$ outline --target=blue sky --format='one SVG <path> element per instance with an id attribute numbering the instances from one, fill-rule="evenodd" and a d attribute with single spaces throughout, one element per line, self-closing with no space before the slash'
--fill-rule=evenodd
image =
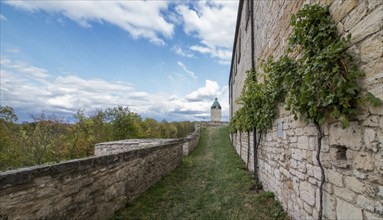
<path id="1" fill-rule="evenodd" d="M 217 96 L 223 108 L 223 118 L 227 120 L 228 110 L 228 81 L 238 1 L 77 1 L 4 1 L 0 2 L 1 42 L 1 84 L 0 105 L 14 107 L 21 121 L 27 120 L 30 114 L 53 113 L 57 116 L 66 117 L 81 109 L 88 111 L 117 106 L 127 106 L 133 111 L 145 117 L 150 117 L 160 120 L 209 120 L 210 107 Z"/>

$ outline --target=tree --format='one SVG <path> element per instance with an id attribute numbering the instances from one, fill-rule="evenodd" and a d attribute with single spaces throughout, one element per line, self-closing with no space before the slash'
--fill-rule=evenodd
<path id="1" fill-rule="evenodd" d="M 93 155 L 95 144 L 108 141 L 132 138 L 171 138 L 182 137 L 193 131 L 194 125 L 189 122 L 176 122 L 168 123 L 165 119 L 160 123 L 151 118 L 142 119 L 140 115 L 131 111 L 126 107 L 119 106 L 105 110 L 97 109 L 88 113 L 83 110 L 78 110 L 74 117 L 77 121 L 73 124 L 69 124 L 58 118 L 53 115 L 47 115 L 43 112 L 37 115 L 30 115 L 34 122 L 20 124 L 16 124 L 17 117 L 13 109 L 7 106 L 3 107 L 0 106 L 0 170 L 4 170 L 24 166 L 28 166 L 50 162 L 58 162 L 64 160 L 84 157 Z"/>
<path id="2" fill-rule="evenodd" d="M 169 123 L 168 125 L 169 137 L 172 138 L 177 138 L 178 132 L 177 128 L 175 124 L 176 123 Z"/>
<path id="3" fill-rule="evenodd" d="M 12 107 L 6 106 L 0 106 L 0 170 L 5 170 L 10 168 L 17 167 L 24 163 L 24 160 L 20 159 L 24 152 L 19 146 L 18 139 L 19 141 L 19 136 L 18 125 L 14 123 L 17 121 L 17 117 Z"/>
<path id="4" fill-rule="evenodd" d="M 45 113 L 41 113 L 40 115 L 31 115 L 34 121 L 33 123 L 29 124 L 29 126 L 24 126 L 23 137 L 23 143 L 26 147 L 32 154 L 35 164 L 41 164 L 44 162 L 44 158 L 47 152 L 48 148 L 51 144 L 52 132 L 51 128 L 54 122 L 47 119 Z"/>
<path id="5" fill-rule="evenodd" d="M 72 146 L 72 152 L 77 151 L 79 152 L 80 156 L 90 156 L 94 154 L 94 146 L 97 142 L 97 134 L 96 130 L 100 128 L 95 127 L 95 121 L 91 118 L 85 114 L 86 113 L 82 110 L 78 110 L 77 115 L 76 113 L 75 117 L 78 121 L 75 126 L 76 126 L 76 131 L 78 134 L 78 136 L 75 136 L 73 140 L 74 141 L 76 142 L 74 146 Z M 97 118 L 97 116 L 94 117 Z"/>
<path id="6" fill-rule="evenodd" d="M 0 120 L 2 120 L 8 123 L 15 123 L 18 119 L 15 113 L 13 108 L 8 106 L 3 106 L 5 107 L 0 106 Z"/>
<path id="7" fill-rule="evenodd" d="M 160 137 L 163 138 L 168 138 L 170 137 L 168 123 L 166 120 L 163 120 L 160 124 Z"/>
<path id="8" fill-rule="evenodd" d="M 108 109 L 107 111 L 112 124 L 113 132 L 113 139 L 118 140 L 130 138 L 139 138 L 143 136 L 143 132 L 141 126 L 142 119 L 139 115 L 135 113 L 130 111 L 128 107 L 125 107 L 119 106 L 112 109 Z"/>
<path id="9" fill-rule="evenodd" d="M 154 119 L 150 118 L 146 118 L 142 123 L 143 135 L 144 133 L 143 138 L 160 138 L 161 136 L 159 127 L 159 123 Z"/>

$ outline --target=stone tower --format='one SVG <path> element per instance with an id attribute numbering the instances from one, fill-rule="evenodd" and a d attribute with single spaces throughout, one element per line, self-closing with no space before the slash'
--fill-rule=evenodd
<path id="1" fill-rule="evenodd" d="M 217 98 L 215 98 L 215 100 L 212 106 L 211 107 L 211 121 L 219 121 L 220 123 L 221 119 L 221 105 L 219 103 Z"/>

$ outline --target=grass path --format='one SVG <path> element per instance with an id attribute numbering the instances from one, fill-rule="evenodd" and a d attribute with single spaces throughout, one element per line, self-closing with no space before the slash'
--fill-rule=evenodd
<path id="1" fill-rule="evenodd" d="M 171 174 L 165 177 L 137 199 L 116 213 L 112 219 L 210 219 L 287 219 L 280 206 L 274 199 L 273 194 L 268 192 L 257 194 L 249 189 L 253 187 L 253 181 L 251 173 L 245 170 L 244 165 L 235 152 L 228 138 L 228 131 L 227 127 L 202 129 L 199 145 L 190 156 L 184 158 L 180 166 Z"/>

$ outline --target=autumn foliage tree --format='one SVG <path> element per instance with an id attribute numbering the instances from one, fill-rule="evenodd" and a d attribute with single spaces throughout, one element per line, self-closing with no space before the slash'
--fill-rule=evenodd
<path id="1" fill-rule="evenodd" d="M 13 108 L 8 106 L 0 107 L 0 170 L 6 170 L 24 166 L 28 166 L 90 156 L 94 154 L 94 147 L 96 143 L 116 140 L 136 138 L 177 138 L 184 137 L 194 130 L 194 124 L 190 122 L 168 122 L 164 120 L 161 123 L 151 118 L 142 119 L 140 115 L 131 111 L 126 107 L 120 106 L 104 110 L 100 109 L 88 112 L 79 109 L 73 117 L 74 121 L 71 123 L 66 123 L 61 119 L 52 115 L 48 115 L 44 113 L 31 115 L 32 122 L 20 124 L 17 123 L 17 117 Z"/>

